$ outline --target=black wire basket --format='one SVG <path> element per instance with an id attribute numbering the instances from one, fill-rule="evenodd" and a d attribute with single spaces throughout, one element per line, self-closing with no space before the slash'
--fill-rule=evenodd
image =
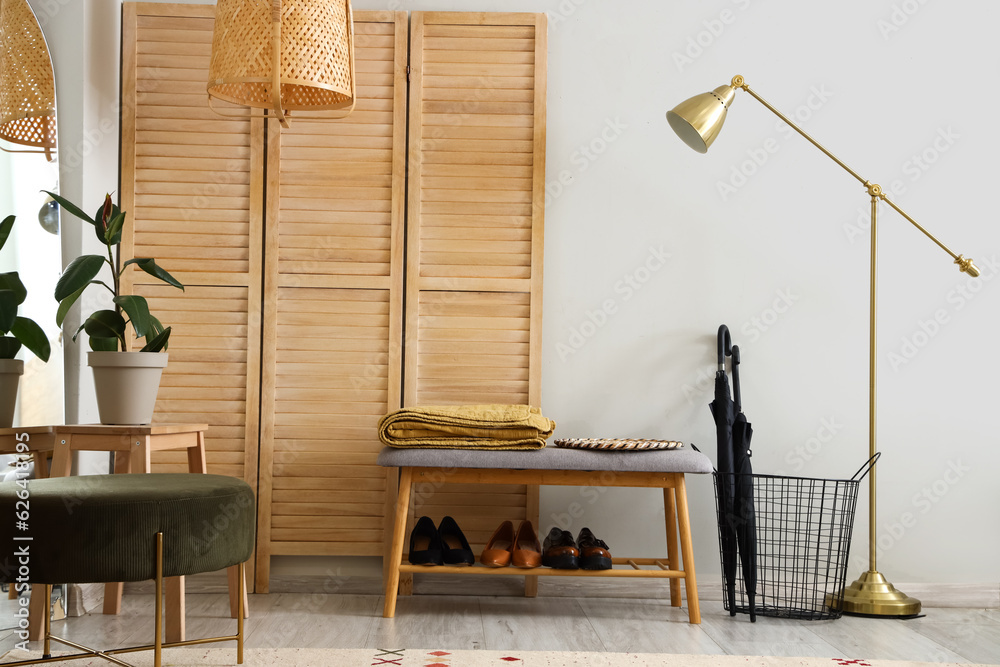
<path id="1" fill-rule="evenodd" d="M 811 620 L 840 619 L 859 484 L 878 458 L 877 453 L 850 479 L 826 479 L 754 474 L 714 473 L 717 512 L 722 516 L 719 506 L 719 484 L 728 478 L 737 483 L 743 478 L 751 476 L 753 484 L 757 551 L 755 613 L 764 616 Z M 726 574 L 723 566 L 723 597 L 725 609 L 731 613 L 751 613 L 742 567 L 736 566 L 735 603 L 732 609 L 725 588 Z M 719 526 L 720 552 L 725 560 L 723 538 L 724 525 Z"/>

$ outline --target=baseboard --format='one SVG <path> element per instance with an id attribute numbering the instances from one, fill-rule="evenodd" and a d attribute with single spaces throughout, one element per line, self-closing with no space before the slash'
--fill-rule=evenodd
<path id="1" fill-rule="evenodd" d="M 995 609 L 1000 607 L 1000 583 L 903 583 L 893 582 L 894 587 L 908 595 L 920 600 L 924 608 L 958 607 L 965 608 Z M 701 600 L 722 601 L 722 575 L 711 576 L 698 577 L 699 596 Z"/>
<path id="2" fill-rule="evenodd" d="M 539 595 L 554 597 L 646 598 L 668 596 L 667 581 L 557 577 L 539 577 Z M 907 594 L 920 600 L 924 608 L 951 607 L 990 609 L 1000 608 L 1000 584 L 900 583 L 895 586 Z M 455 576 L 437 575 L 431 571 L 415 576 L 415 593 L 420 594 L 481 595 L 517 596 L 524 594 L 521 577 L 468 576 L 462 577 L 462 587 L 455 587 Z M 382 593 L 381 577 L 361 576 L 334 577 L 313 575 L 280 575 L 270 577 L 270 593 L 312 593 L 378 595 Z M 186 590 L 190 593 L 223 593 L 227 591 L 226 578 L 221 572 L 187 577 Z M 721 576 L 699 576 L 698 583 L 700 601 L 722 602 Z M 152 584 L 147 582 L 126 585 L 126 593 L 152 592 Z"/>
<path id="3" fill-rule="evenodd" d="M 944 583 L 932 584 L 900 583 L 902 584 L 893 584 L 907 595 L 921 600 L 923 607 L 956 607 L 993 609 L 1000 608 L 1000 584 L 948 584 Z"/>

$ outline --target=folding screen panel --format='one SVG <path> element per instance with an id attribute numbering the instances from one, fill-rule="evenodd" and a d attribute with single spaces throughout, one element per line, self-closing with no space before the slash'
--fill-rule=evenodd
<path id="1" fill-rule="evenodd" d="M 411 67 L 407 220 L 407 288 L 404 404 L 515 403 L 539 404 L 546 77 L 546 22 L 543 14 L 414 12 L 411 16 Z M 425 498 L 418 512 L 438 519 L 448 513 L 456 518 L 475 548 L 481 547 L 501 520 L 537 519 L 537 487 L 484 488 L 471 485 L 445 485 Z"/>
<path id="2" fill-rule="evenodd" d="M 237 117 L 220 117 L 208 108 L 205 90 L 213 29 L 214 6 L 125 3 L 123 21 L 121 206 L 130 216 L 122 247 L 123 257 L 152 257 L 186 286 L 184 292 L 160 283 L 138 270 L 126 272 L 124 288 L 148 297 L 152 313 L 172 329 L 168 362 L 159 392 L 154 421 L 209 423 L 206 439 L 208 472 L 242 477 L 256 489 L 257 481 L 263 183 L 253 177 L 263 169 L 263 121 L 251 122 L 244 111 L 233 110 Z M 186 455 L 182 450 L 155 453 L 154 471 L 186 471 Z"/>
<path id="3" fill-rule="evenodd" d="M 380 417 L 400 404 L 402 329 L 403 224 L 405 172 L 407 22 L 405 12 L 359 12 L 354 17 L 358 101 L 354 112 L 344 119 L 309 122 L 293 118 L 290 128 L 269 127 L 265 277 L 257 590 L 267 591 L 270 555 L 382 555 L 387 509 L 393 500 L 395 476 L 374 464 L 380 447 L 376 426 Z"/>

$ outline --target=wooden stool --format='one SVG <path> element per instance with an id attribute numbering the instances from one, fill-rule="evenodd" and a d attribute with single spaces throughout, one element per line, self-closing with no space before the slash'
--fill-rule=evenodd
<path id="1" fill-rule="evenodd" d="M 107 451 L 115 454 L 114 473 L 149 473 L 151 469 L 151 452 L 161 450 L 186 449 L 189 473 L 207 473 L 204 439 L 206 424 L 97 425 L 96 425 L 63 425 L 54 427 L 54 450 L 50 477 L 70 476 L 73 451 Z M 185 636 L 185 586 L 183 577 L 166 578 L 166 637 L 169 642 L 183 641 Z M 123 583 L 105 584 L 104 614 L 120 614 Z M 234 566 L 227 570 L 231 613 L 235 619 L 238 612 L 239 568 Z M 32 599 L 31 640 L 40 639 L 42 632 L 41 624 L 33 621 L 42 613 Z M 244 587 L 243 615 L 248 618 L 248 603 Z"/>
<path id="2" fill-rule="evenodd" d="M 395 507 L 394 526 L 386 557 L 384 617 L 394 617 L 401 574 L 423 573 L 465 575 L 506 575 L 526 577 L 526 581 L 538 576 L 572 576 L 670 579 L 669 594 L 672 606 L 681 607 L 680 580 L 684 580 L 690 624 L 701 623 L 685 484 L 685 473 L 706 474 L 712 471 L 711 462 L 702 454 L 686 447 L 678 450 L 621 452 L 546 447 L 542 449 L 518 451 L 506 450 L 393 448 L 385 447 L 378 456 L 377 465 L 400 468 L 400 480 Z M 566 570 L 541 567 L 534 569 L 413 565 L 403 561 L 408 518 L 413 512 L 412 487 L 428 480 L 444 483 L 568 485 L 577 486 L 662 488 L 664 498 L 667 558 L 613 557 L 612 563 L 629 567 L 609 570 Z M 532 589 L 526 583 L 526 595 Z"/>

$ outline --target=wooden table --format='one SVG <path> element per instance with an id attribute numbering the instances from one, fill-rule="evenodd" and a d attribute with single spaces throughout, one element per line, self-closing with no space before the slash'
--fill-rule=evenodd
<path id="1" fill-rule="evenodd" d="M 189 473 L 207 473 L 204 436 L 208 424 L 90 425 L 64 425 L 44 427 L 52 430 L 53 461 L 49 475 L 55 477 L 70 476 L 73 451 L 105 451 L 114 453 L 114 473 L 149 473 L 151 468 L 152 451 L 186 449 Z M 185 636 L 185 588 L 184 577 L 165 578 L 166 615 L 165 634 L 167 642 L 183 641 Z M 103 610 L 105 614 L 120 614 L 123 583 L 106 583 Z M 239 568 L 235 566 L 228 569 L 231 613 L 236 618 Z M 33 622 L 41 617 L 42 609 L 36 609 L 33 596 L 29 639 L 36 640 L 41 638 L 41 623 Z M 244 616 L 248 618 L 247 601 L 244 596 Z M 8 429 L 15 432 L 29 432 L 33 429 Z"/>
<path id="2" fill-rule="evenodd" d="M 54 427 L 55 438 L 51 477 L 70 476 L 73 451 L 102 451 L 115 452 L 115 473 L 148 473 L 151 469 L 151 453 L 157 450 L 186 449 L 188 457 L 188 471 L 192 473 L 207 473 L 204 443 L 204 433 L 208 426 L 203 424 L 108 425 L 63 425 Z"/>

